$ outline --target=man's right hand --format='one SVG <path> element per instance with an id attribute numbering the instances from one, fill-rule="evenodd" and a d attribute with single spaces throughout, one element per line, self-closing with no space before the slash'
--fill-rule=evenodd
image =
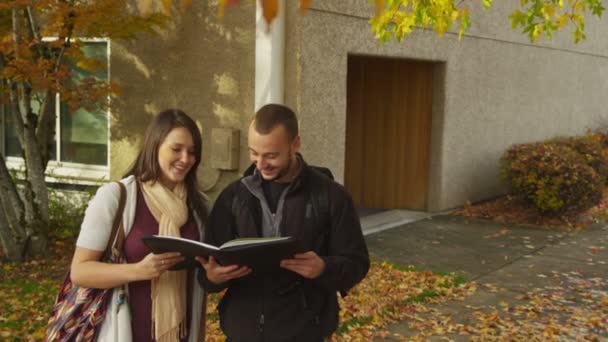
<path id="1" fill-rule="evenodd" d="M 196 257 L 196 259 L 202 266 L 206 272 L 207 278 L 212 284 L 219 285 L 233 279 L 244 277 L 250 273 L 251 269 L 245 266 L 234 265 L 226 266 L 222 266 L 217 263 L 213 257 L 203 258 L 205 257 Z"/>

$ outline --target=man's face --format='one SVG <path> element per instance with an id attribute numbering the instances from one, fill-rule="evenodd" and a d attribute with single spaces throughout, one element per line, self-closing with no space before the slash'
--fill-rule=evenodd
<path id="1" fill-rule="evenodd" d="M 282 181 L 282 179 L 289 171 L 296 153 L 299 149 L 300 141 L 299 137 L 295 137 L 293 141 L 289 141 L 288 135 L 283 125 L 278 125 L 265 135 L 261 134 L 256 131 L 253 123 L 249 126 L 248 141 L 250 158 L 263 178 L 270 181 Z"/>

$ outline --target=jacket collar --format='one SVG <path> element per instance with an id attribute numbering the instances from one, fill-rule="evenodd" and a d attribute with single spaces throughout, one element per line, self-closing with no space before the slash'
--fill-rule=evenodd
<path id="1" fill-rule="evenodd" d="M 300 187 L 304 180 L 308 178 L 310 172 L 308 164 L 304 161 L 303 157 L 300 153 L 296 153 L 296 157 L 298 160 L 300 165 L 300 169 L 296 177 L 292 181 L 293 184 L 290 187 L 292 190 Z M 253 163 L 243 172 L 243 178 L 247 178 L 247 182 L 251 182 L 255 184 L 261 184 L 262 178 L 259 172 Z"/>

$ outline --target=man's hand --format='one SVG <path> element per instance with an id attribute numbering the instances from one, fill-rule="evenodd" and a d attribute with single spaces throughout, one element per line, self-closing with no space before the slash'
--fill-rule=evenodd
<path id="1" fill-rule="evenodd" d="M 222 266 L 217 263 L 213 257 L 206 258 L 200 257 L 196 257 L 196 259 L 203 267 L 206 271 L 207 279 L 214 284 L 217 285 L 224 283 L 230 280 L 242 277 L 248 275 L 251 271 L 251 269 L 247 267 L 238 265 Z"/>
<path id="2" fill-rule="evenodd" d="M 315 252 L 311 251 L 295 255 L 293 259 L 286 259 L 281 261 L 280 265 L 281 267 L 292 271 L 299 274 L 304 277 L 309 279 L 313 279 L 318 277 L 322 274 L 325 269 L 325 263 L 323 259 L 318 256 Z"/>

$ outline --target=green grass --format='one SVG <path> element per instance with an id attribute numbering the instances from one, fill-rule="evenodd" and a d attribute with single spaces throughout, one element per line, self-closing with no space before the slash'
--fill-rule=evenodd
<path id="1" fill-rule="evenodd" d="M 371 322 L 372 321 L 372 317 L 368 316 L 363 316 L 365 317 L 354 317 L 346 321 L 338 327 L 335 333 L 340 336 L 345 332 L 351 327 L 356 326 L 362 326 L 367 324 Z"/>
<path id="2" fill-rule="evenodd" d="M 5 331 L 11 331 L 11 341 L 30 340 L 38 340 L 42 338 L 58 289 L 58 285 L 50 280 L 43 280 L 39 281 L 26 279 L 14 279 L 0 283 L 0 300 L 3 304 L 0 307 L 0 332 Z M 0 340 L 10 337 L 5 335 L 0 335 Z"/>
<path id="3" fill-rule="evenodd" d="M 406 299 L 401 302 L 403 304 L 420 303 L 424 302 L 428 299 L 430 298 L 437 297 L 439 294 L 434 290 L 426 290 L 414 297 L 411 297 Z"/>
<path id="4" fill-rule="evenodd" d="M 372 261 L 380 262 L 384 262 L 394 268 L 401 271 L 412 272 L 431 272 L 436 275 L 441 276 L 449 277 L 453 278 L 452 284 L 441 284 L 440 286 L 447 288 L 454 287 L 467 283 L 466 277 L 460 274 L 456 274 L 452 272 L 448 272 L 440 270 L 427 270 L 411 265 L 404 266 L 392 263 L 392 262 L 382 260 L 378 260 L 372 259 Z"/>

